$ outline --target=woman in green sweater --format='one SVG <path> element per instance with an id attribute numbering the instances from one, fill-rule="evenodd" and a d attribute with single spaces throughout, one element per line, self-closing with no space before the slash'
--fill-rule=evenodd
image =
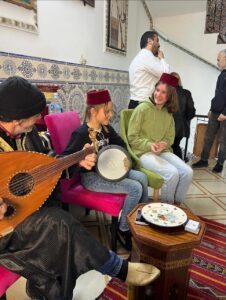
<path id="1" fill-rule="evenodd" d="M 178 78 L 164 72 L 156 86 L 152 99 L 149 99 L 138 106 L 134 111 L 129 122 L 128 135 L 128 139 L 131 147 L 135 154 L 140 158 L 142 166 L 157 173 L 163 177 L 164 181 L 161 192 L 161 201 L 163 202 L 179 204 L 184 201 L 188 189 L 192 180 L 193 172 L 191 168 L 182 161 L 182 160 L 172 153 L 171 145 L 173 144 L 175 135 L 175 127 L 172 113 L 178 109 L 177 96 L 175 87 L 178 85 Z"/>

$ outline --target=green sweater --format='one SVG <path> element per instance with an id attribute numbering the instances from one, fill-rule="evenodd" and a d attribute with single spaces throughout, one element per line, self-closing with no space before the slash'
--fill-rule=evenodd
<path id="1" fill-rule="evenodd" d="M 172 114 L 168 113 L 167 108 L 158 109 L 151 101 L 147 101 L 140 104 L 134 110 L 132 115 L 130 119 L 128 130 L 128 140 L 131 147 L 134 153 L 138 156 L 151 151 L 151 143 L 154 143 L 158 141 L 163 141 L 167 142 L 168 147 L 163 152 L 172 151 L 171 146 L 173 144 L 175 135 L 175 129 L 174 120 Z"/>

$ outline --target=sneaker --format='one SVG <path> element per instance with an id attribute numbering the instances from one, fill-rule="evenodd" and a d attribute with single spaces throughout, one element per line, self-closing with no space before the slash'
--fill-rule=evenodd
<path id="1" fill-rule="evenodd" d="M 222 172 L 223 166 L 218 163 L 217 163 L 213 169 L 212 170 L 213 172 L 218 173 Z"/>
<path id="2" fill-rule="evenodd" d="M 131 237 L 132 237 L 130 230 L 125 231 L 121 231 L 119 228 L 117 231 L 117 239 L 120 243 L 126 250 L 131 251 L 132 249 L 132 241 Z"/>
<path id="3" fill-rule="evenodd" d="M 208 165 L 208 161 L 205 161 L 201 159 L 202 160 L 200 160 L 192 165 L 192 168 L 198 168 L 207 167 Z"/>

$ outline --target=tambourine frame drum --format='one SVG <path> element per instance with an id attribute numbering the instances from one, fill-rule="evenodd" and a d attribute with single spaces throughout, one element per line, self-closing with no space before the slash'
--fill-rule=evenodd
<path id="1" fill-rule="evenodd" d="M 111 181 L 119 181 L 126 177 L 132 166 L 132 162 L 130 157 L 128 153 L 123 147 L 116 145 L 109 145 L 104 147 L 98 152 L 97 157 L 96 170 L 99 175 L 106 180 Z"/>

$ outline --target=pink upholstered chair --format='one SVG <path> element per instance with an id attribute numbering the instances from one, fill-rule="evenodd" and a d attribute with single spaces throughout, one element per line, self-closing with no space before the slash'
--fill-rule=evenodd
<path id="1" fill-rule="evenodd" d="M 119 194 L 101 193 L 90 191 L 86 189 L 81 185 L 80 180 L 79 174 L 75 174 L 75 176 L 71 179 L 61 179 L 60 184 L 62 193 L 61 198 L 63 203 L 74 204 L 90 209 L 92 209 L 106 213 L 112 216 L 111 233 L 111 246 L 112 250 L 117 251 L 117 241 L 116 237 L 117 233 L 117 229 L 118 217 L 124 203 L 125 195 L 123 194 Z M 68 143 L 71 136 L 71 133 L 75 130 L 81 125 L 78 114 L 75 112 L 65 112 L 61 113 L 52 114 L 45 116 L 45 121 L 50 134 L 51 139 L 52 143 L 54 149 L 57 154 L 61 154 L 66 147 Z"/>
<path id="2" fill-rule="evenodd" d="M 0 266 L 0 300 L 5 300 L 6 298 L 6 294 L 5 294 L 7 289 L 20 277 L 19 275 L 10 271 L 2 266 Z"/>

